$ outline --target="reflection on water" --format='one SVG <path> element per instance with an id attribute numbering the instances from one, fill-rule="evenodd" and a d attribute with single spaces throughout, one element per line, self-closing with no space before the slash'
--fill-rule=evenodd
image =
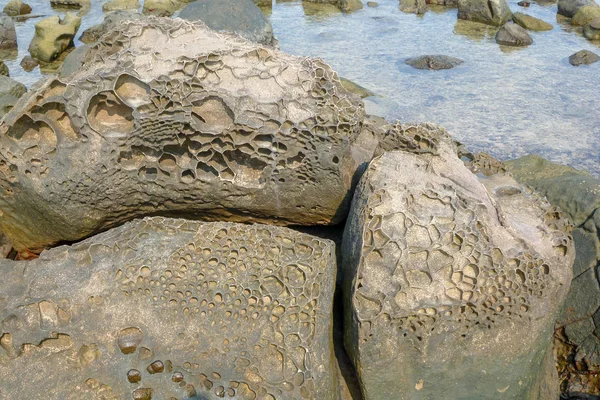
<path id="1" fill-rule="evenodd" d="M 368 110 L 388 118 L 406 121 L 432 121 L 447 127 L 457 139 L 464 142 L 473 150 L 487 151 L 500 158 L 516 157 L 529 153 L 537 153 L 553 161 L 568 164 L 600 174 L 600 62 L 590 66 L 572 67 L 567 60 L 569 55 L 582 49 L 600 52 L 600 43 L 591 42 L 581 37 L 580 30 L 556 15 L 556 5 L 542 5 L 533 2 L 529 8 L 518 7 L 517 0 L 509 0 L 510 9 L 532 15 L 554 25 L 554 30 L 547 32 L 530 32 L 535 44 L 517 51 L 510 51 L 497 45 L 494 39 L 497 28 L 466 21 L 457 21 L 456 10 L 437 6 L 422 17 L 398 11 L 398 0 L 378 0 L 379 8 L 367 7 L 350 14 L 340 12 L 337 8 L 294 0 L 284 1 L 277 0 L 268 14 L 282 50 L 296 55 L 321 57 L 343 76 L 377 93 L 380 97 L 367 99 Z M 33 27 L 40 17 L 16 22 L 19 52 L 9 57 L 7 63 L 13 77 L 29 86 L 41 77 L 39 67 L 30 73 L 23 72 L 19 65 L 33 36 Z M 459 68 L 441 71 L 419 71 L 404 64 L 404 59 L 424 54 L 444 54 L 466 61 Z M 84 16 L 78 36 L 87 28 L 103 21 L 102 1 L 93 0 L 91 9 Z M 64 15 L 64 10 L 51 9 L 48 0 L 28 0 L 36 15 Z"/>

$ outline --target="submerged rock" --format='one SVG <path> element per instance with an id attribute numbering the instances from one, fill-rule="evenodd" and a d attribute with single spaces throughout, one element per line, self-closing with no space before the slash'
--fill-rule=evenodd
<path id="1" fill-rule="evenodd" d="M 203 21 L 208 27 L 217 31 L 224 31 L 233 32 L 251 41 L 268 45 L 274 45 L 276 42 L 273 35 L 273 28 L 260 9 L 256 6 L 252 0 L 204 0 L 191 3 L 184 8 L 179 15 L 180 18 L 191 21 Z"/>
<path id="2" fill-rule="evenodd" d="M 573 17 L 581 8 L 586 6 L 591 7 L 598 7 L 598 4 L 593 0 L 558 0 L 558 14 L 568 17 Z"/>
<path id="3" fill-rule="evenodd" d="M 334 71 L 320 60 L 289 55 L 210 30 L 201 22 L 193 23 L 179 19 L 153 17 L 123 23 L 80 56 L 81 68 L 38 85 L 17 109 L 13 109 L 0 127 L 0 160 L 6 163 L 0 170 L 0 226 L 17 250 L 37 251 L 55 243 L 77 240 L 130 219 L 149 214 L 183 215 L 195 218 L 310 225 L 340 223 L 347 214 L 356 169 L 371 158 L 373 149 L 362 149 L 361 135 L 371 135 L 365 125 L 363 103 L 343 88 Z"/>
<path id="4" fill-rule="evenodd" d="M 58 16 L 54 16 L 43 19 L 35 25 L 35 34 L 29 46 L 29 51 L 32 57 L 44 62 L 51 62 L 58 58 L 63 51 L 73 44 L 73 39 L 81 24 L 81 18 L 71 13 L 67 13 L 62 20 Z"/>
<path id="5" fill-rule="evenodd" d="M 501 45 L 510 46 L 527 46 L 533 43 L 533 40 L 529 34 L 524 28 L 519 25 L 512 22 L 510 22 L 503 25 L 498 31 L 495 38 L 497 43 Z"/>
<path id="6" fill-rule="evenodd" d="M 512 19 L 512 13 L 508 5 L 505 0 L 458 0 L 458 18 L 487 24 L 496 26 L 500 26 Z"/>
<path id="7" fill-rule="evenodd" d="M 583 34 L 584 37 L 591 40 L 600 40 L 600 18 L 597 18 L 590 23 L 584 27 Z"/>
<path id="8" fill-rule="evenodd" d="M 132 10 L 130 9 L 137 10 L 141 6 L 139 0 L 112 0 L 102 5 L 102 10 L 105 12 L 124 10 Z"/>
<path id="9" fill-rule="evenodd" d="M 567 293 L 574 253 L 566 222 L 551 205 L 488 163 L 480 167 L 477 176 L 458 159 L 456 146 L 444 131 L 432 125 L 397 126 L 387 135 L 389 142 L 383 149 L 400 149 L 386 152 L 372 161 L 357 187 L 344 234 L 342 252 L 345 281 L 344 286 L 346 325 L 345 345 L 355 363 L 364 399 L 516 399 L 558 399 L 558 378 L 552 357 L 551 342 L 556 316 Z"/>
<path id="10" fill-rule="evenodd" d="M 426 12 L 427 8 L 425 0 L 400 0 L 400 4 L 399 7 L 402 12 L 408 13 L 423 14 Z"/>
<path id="11" fill-rule="evenodd" d="M 405 63 L 417 69 L 440 70 L 446 69 L 450 69 L 462 64 L 464 61 L 457 58 L 452 57 L 443 55 L 426 55 L 407 59 Z"/>
<path id="12" fill-rule="evenodd" d="M 553 29 L 552 25 L 544 21 L 534 17 L 519 12 L 515 12 L 512 17 L 514 22 L 525 29 L 533 31 L 547 31 Z"/>
<path id="13" fill-rule="evenodd" d="M 0 50 L 10 50 L 17 49 L 17 40 L 15 27 L 12 18 L 5 16 L 0 16 Z"/>
<path id="14" fill-rule="evenodd" d="M 588 50 L 581 50 L 569 56 L 569 63 L 574 66 L 585 65 L 592 64 L 600 60 L 600 56 Z"/>
<path id="15" fill-rule="evenodd" d="M 10 0 L 6 5 L 3 10 L 4 14 L 10 16 L 14 16 L 25 15 L 31 13 L 32 9 L 29 5 L 25 3 L 20 0 Z"/>
<path id="16" fill-rule="evenodd" d="M 338 389 L 332 343 L 332 307 L 336 268 L 334 243 L 284 228 L 226 223 L 202 223 L 171 219 L 149 218 L 122 226 L 70 247 L 64 246 L 45 252 L 38 260 L 17 262 L 0 260 L 0 293 L 4 293 L 0 309 L 0 388 L 3 397 L 17 399 L 79 399 L 96 398 L 119 399 L 152 399 L 283 398 L 336 399 Z"/>

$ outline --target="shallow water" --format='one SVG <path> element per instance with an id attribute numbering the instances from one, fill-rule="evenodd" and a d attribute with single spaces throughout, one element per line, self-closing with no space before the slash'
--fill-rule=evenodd
<path id="1" fill-rule="evenodd" d="M 582 49 L 588 49 L 600 54 L 600 43 L 589 42 L 567 24 L 556 21 L 556 5 L 544 6 L 533 4 L 527 10 L 515 4 L 518 0 L 508 1 L 512 10 L 527 13 L 553 24 L 554 30 L 547 32 L 531 32 L 535 44 L 523 49 L 502 48 L 494 42 L 495 28 L 456 19 L 456 8 L 435 7 L 422 17 L 399 12 L 397 0 L 381 0 L 377 8 L 366 7 L 353 13 L 344 14 L 331 7 L 321 7 L 296 1 L 276 2 L 269 15 L 282 50 L 293 54 L 321 57 L 343 76 L 372 90 L 381 97 L 367 100 L 367 110 L 393 120 L 408 122 L 431 121 L 443 125 L 459 140 L 475 151 L 486 151 L 502 159 L 537 153 L 553 161 L 568 164 L 600 176 L 600 62 L 589 66 L 572 67 L 568 62 L 568 56 Z M 39 68 L 30 73 L 23 72 L 18 63 L 25 56 L 38 18 L 16 23 L 20 54 L 7 62 L 13 77 L 29 86 L 40 77 Z M 443 71 L 419 71 L 404 64 L 404 59 L 425 54 L 443 54 L 463 59 L 465 63 L 455 69 Z M 101 1 L 92 1 L 93 7 L 84 17 L 79 33 L 102 20 Z M 64 14 L 63 10 L 51 9 L 48 0 L 29 1 L 36 14 Z"/>

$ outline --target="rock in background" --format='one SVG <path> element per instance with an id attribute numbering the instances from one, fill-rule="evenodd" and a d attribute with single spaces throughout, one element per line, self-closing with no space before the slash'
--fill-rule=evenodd
<path id="1" fill-rule="evenodd" d="M 57 59 L 68 47 L 73 45 L 73 39 L 79 28 L 81 23 L 81 18 L 71 13 L 67 13 L 62 20 L 58 16 L 54 16 L 43 19 L 35 25 L 35 35 L 32 40 L 29 47 L 29 51 L 32 57 L 40 61 L 48 63 Z"/>
<path id="2" fill-rule="evenodd" d="M 31 399 L 131 399 L 208 398 L 267 399 L 338 399 L 332 343 L 332 303 L 335 278 L 335 250 L 332 242 L 278 227 L 224 223 L 202 223 L 160 218 L 150 218 L 130 223 L 73 246 L 56 248 L 46 252 L 37 260 L 24 262 L 1 261 L 0 302 L 0 398 Z"/>
<path id="3" fill-rule="evenodd" d="M 7 16 L 0 16 L 0 50 L 12 50 L 17 49 L 17 43 L 16 32 L 13 20 Z"/>
<path id="4" fill-rule="evenodd" d="M 354 151 L 363 131 L 364 111 L 360 98 L 345 91 L 331 67 L 316 59 L 294 57 L 209 30 L 202 24 L 162 17 L 124 23 L 93 46 L 82 57 L 85 62 L 77 72 L 41 83 L 7 115 L 0 129 L 1 228 L 19 251 L 38 251 L 57 242 L 77 240 L 136 217 L 159 213 L 205 219 L 311 225 L 339 223 L 347 216 L 354 176 L 359 166 L 370 159 L 373 150 Z"/>
<path id="5" fill-rule="evenodd" d="M 500 26 L 512 19 L 512 13 L 508 5 L 505 0 L 458 0 L 458 18 L 461 19 L 484 23 L 489 25 Z"/>
<path id="6" fill-rule="evenodd" d="M 553 204 L 561 208 L 569 217 L 576 227 L 573 232 L 576 254 L 573 270 L 573 281 L 558 323 L 559 327 L 557 333 L 560 371 L 565 378 L 562 388 L 565 393 L 572 395 L 584 393 L 600 396 L 600 328 L 600 286 L 598 279 L 600 264 L 600 179 L 582 171 L 575 170 L 567 166 L 554 164 L 534 154 L 506 162 L 510 171 L 519 182 L 530 186 L 546 197 Z"/>
<path id="7" fill-rule="evenodd" d="M 407 127 L 398 125 L 389 132 L 381 150 L 400 149 L 386 152 L 372 161 L 356 189 L 342 247 L 346 324 L 345 346 L 355 364 L 365 399 L 558 399 L 558 379 L 552 358 L 551 342 L 556 316 L 568 289 L 574 252 L 567 221 L 552 206 L 521 186 L 484 157 L 471 165 L 477 176 L 457 157 L 457 149 L 443 130 L 431 125 Z"/>

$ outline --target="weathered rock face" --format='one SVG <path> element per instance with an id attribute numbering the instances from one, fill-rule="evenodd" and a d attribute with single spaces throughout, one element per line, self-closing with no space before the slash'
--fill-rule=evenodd
<path id="1" fill-rule="evenodd" d="M 512 17 L 514 22 L 524 28 L 529 30 L 536 31 L 547 31 L 553 29 L 552 25 L 544 21 L 526 14 L 524 14 L 519 12 L 515 12 Z"/>
<path id="2" fill-rule="evenodd" d="M 335 275 L 334 246 L 332 242 L 282 228 L 224 223 L 202 223 L 160 218 L 151 218 L 127 224 L 71 247 L 60 247 L 43 253 L 39 260 L 24 262 L 1 261 L 0 304 L 0 398 L 105 399 L 234 398 L 241 399 L 338 399 L 332 344 L 331 312 Z"/>
<path id="3" fill-rule="evenodd" d="M 71 13 L 67 13 L 62 21 L 58 16 L 54 16 L 43 19 L 35 25 L 35 34 L 29 47 L 29 51 L 32 57 L 45 62 L 51 62 L 58 58 L 62 52 L 66 50 L 68 46 L 72 44 L 75 35 L 81 24 L 81 18 Z"/>
<path id="4" fill-rule="evenodd" d="M 201 24 L 167 18 L 153 18 L 123 24 L 90 48 L 79 71 L 40 84 L 0 125 L 0 199 L 0 226 L 18 250 L 38 250 L 53 243 L 76 240 L 141 215 L 174 214 L 196 218 L 241 221 L 268 221 L 275 224 L 327 224 L 340 222 L 347 214 L 353 177 L 358 166 L 370 159 L 372 153 L 355 151 L 354 144 L 363 130 L 364 109 L 360 99 L 344 90 L 334 72 L 320 60 L 295 57 L 256 46 L 241 39 L 213 32 Z"/>
<path id="5" fill-rule="evenodd" d="M 498 31 L 495 37 L 496 42 L 501 45 L 510 46 L 527 46 L 533 43 L 533 40 L 527 31 L 521 26 L 512 22 L 510 22 L 503 25 Z"/>
<path id="6" fill-rule="evenodd" d="M 415 127 L 395 126 L 384 148 L 399 148 L 403 150 L 386 152 L 372 161 L 357 187 L 345 232 L 342 253 L 344 258 L 346 327 L 345 344 L 356 366 L 365 399 L 558 399 L 558 378 L 553 364 L 550 346 L 556 315 L 568 290 L 574 253 L 566 222 L 549 204 L 521 186 L 485 158 L 471 163 L 476 175 L 463 164 L 448 134 L 433 126 L 426 125 Z"/>
<path id="7" fill-rule="evenodd" d="M 560 207 L 573 220 L 576 227 L 573 232 L 576 256 L 573 266 L 573 279 L 562 314 L 558 320 L 557 343 L 559 371 L 564 380 L 563 391 L 568 395 L 583 393 L 596 396 L 600 395 L 600 383 L 597 378 L 600 371 L 600 288 L 597 275 L 600 264 L 600 179 L 585 172 L 576 170 L 570 167 L 552 163 L 538 156 L 530 155 L 505 163 L 517 180 L 532 187 L 548 198 L 551 203 Z"/>
<path id="8" fill-rule="evenodd" d="M 256 6 L 252 0 L 204 0 L 192 2 L 183 9 L 180 14 L 180 18 L 191 21 L 203 21 L 208 27 L 217 31 L 223 31 L 234 32 L 251 41 L 267 45 L 274 45 L 276 41 L 273 35 L 273 29 L 271 24 L 266 18 L 260 9 Z"/>
<path id="9" fill-rule="evenodd" d="M 487 24 L 497 26 L 501 26 L 512 18 L 512 13 L 508 5 L 505 0 L 458 0 L 458 18 Z"/>
<path id="10" fill-rule="evenodd" d="M 450 69 L 462 64 L 464 62 L 458 58 L 442 55 L 425 55 L 420 57 L 408 58 L 405 62 L 406 64 L 412 66 L 413 68 L 420 69 L 437 70 Z"/>
<path id="11" fill-rule="evenodd" d="M 28 4 L 24 3 L 20 0 L 10 0 L 6 5 L 3 10 L 4 14 L 11 16 L 16 16 L 28 14 L 33 10 Z"/>
<path id="12" fill-rule="evenodd" d="M 558 0 L 558 13 L 567 17 L 572 17 L 583 7 L 587 6 L 594 7 L 598 7 L 598 4 L 593 0 Z"/>
<path id="13" fill-rule="evenodd" d="M 7 50 L 17 49 L 17 45 L 16 32 L 15 28 L 14 23 L 10 17 L 6 16 L 0 16 L 0 50 Z"/>
<path id="14" fill-rule="evenodd" d="M 135 10 L 117 10 L 106 15 L 102 23 L 91 27 L 85 30 L 80 37 L 79 40 L 87 44 L 95 42 L 103 35 L 116 29 L 126 21 L 135 20 L 146 18 Z"/>

